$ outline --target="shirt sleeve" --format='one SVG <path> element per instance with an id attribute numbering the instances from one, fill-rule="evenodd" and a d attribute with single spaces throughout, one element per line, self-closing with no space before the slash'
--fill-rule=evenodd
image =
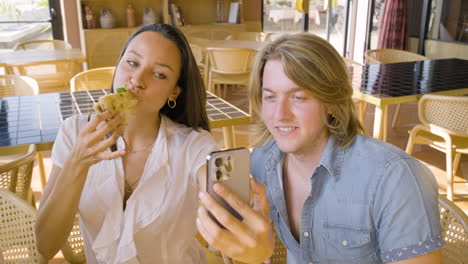
<path id="1" fill-rule="evenodd" d="M 444 243 L 440 235 L 441 230 L 440 225 L 438 203 L 438 186 L 434 177 L 427 167 L 413 158 L 402 158 L 387 165 L 381 180 L 377 187 L 376 195 L 374 201 L 374 223 L 377 229 L 377 238 L 379 246 L 380 258 L 383 262 L 389 262 L 407 259 L 426 254 L 442 247 Z"/>
<path id="2" fill-rule="evenodd" d="M 78 125 L 79 121 L 86 117 L 75 116 L 71 116 L 64 121 L 61 126 L 58 133 L 52 149 L 51 157 L 53 164 L 63 169 L 65 162 L 68 158 L 70 152 L 79 132 L 78 129 Z"/>
<path id="3" fill-rule="evenodd" d="M 190 144 L 190 151 L 187 151 L 186 159 L 188 159 L 186 163 L 190 166 L 186 167 L 190 170 L 190 175 L 194 182 L 197 182 L 196 177 L 197 172 L 199 168 L 206 164 L 206 159 L 210 152 L 214 151 L 219 149 L 212 135 L 205 131 L 197 132 L 199 131 L 195 131 L 190 135 L 194 137 L 187 143 Z"/>

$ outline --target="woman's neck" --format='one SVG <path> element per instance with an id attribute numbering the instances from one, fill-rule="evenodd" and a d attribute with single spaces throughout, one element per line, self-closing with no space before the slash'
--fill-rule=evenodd
<path id="1" fill-rule="evenodd" d="M 148 145 L 152 143 L 156 140 L 159 130 L 161 122 L 161 117 L 158 113 L 156 116 L 152 115 L 135 115 L 128 120 L 128 125 L 125 130 L 123 137 L 126 143 L 133 149 L 137 149 Z"/>

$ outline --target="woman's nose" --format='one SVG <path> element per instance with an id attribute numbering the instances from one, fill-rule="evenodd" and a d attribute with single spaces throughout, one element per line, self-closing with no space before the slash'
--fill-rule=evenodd
<path id="1" fill-rule="evenodd" d="M 141 69 L 135 71 L 131 74 L 129 82 L 130 84 L 130 89 L 136 90 L 143 89 L 144 89 L 144 83 L 143 74 L 143 70 L 139 70 Z"/>

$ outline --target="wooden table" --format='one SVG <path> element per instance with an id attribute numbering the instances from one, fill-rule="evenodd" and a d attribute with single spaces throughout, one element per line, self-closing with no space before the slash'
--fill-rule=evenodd
<path id="1" fill-rule="evenodd" d="M 37 144 L 37 151 L 51 150 L 62 121 L 73 114 L 85 114 L 93 112 L 92 106 L 100 96 L 109 93 L 105 90 L 94 90 L 92 91 L 84 91 L 69 93 L 46 93 L 37 95 L 8 97 L 0 98 L 0 149 L 2 155 L 7 155 L 15 153 L 15 147 L 20 145 L 33 144 Z M 235 147 L 234 125 L 245 124 L 250 123 L 250 116 L 243 111 L 213 94 L 208 93 L 207 102 L 206 106 L 211 128 L 223 128 L 224 143 L 226 148 L 231 148 Z"/>
<path id="2" fill-rule="evenodd" d="M 63 60 L 74 60 L 81 63 L 85 61 L 85 57 L 80 49 L 74 48 L 73 49 L 55 50 L 21 50 L 17 51 L 5 52 L 0 53 L 0 63 L 4 63 L 10 65 L 38 62 L 46 61 Z"/>
<path id="3" fill-rule="evenodd" d="M 460 95 L 468 94 L 468 60 L 454 59 L 442 59 L 440 60 L 428 60 L 415 62 L 388 64 L 376 64 L 360 66 L 352 66 L 351 71 L 351 77 L 352 85 L 354 90 L 353 97 L 359 99 L 376 106 L 375 109 L 373 136 L 378 139 L 386 141 L 387 133 L 388 105 L 410 102 L 417 102 L 422 95 L 427 94 Z"/>

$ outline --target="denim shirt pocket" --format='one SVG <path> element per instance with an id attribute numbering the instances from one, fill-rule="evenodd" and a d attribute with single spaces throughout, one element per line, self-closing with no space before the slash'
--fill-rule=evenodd
<path id="1" fill-rule="evenodd" d="M 372 244 L 370 230 L 367 228 L 357 227 L 328 223 L 324 223 L 323 228 L 322 237 L 326 253 L 324 257 L 325 263 L 378 263 L 378 259 L 374 248 Z"/>

